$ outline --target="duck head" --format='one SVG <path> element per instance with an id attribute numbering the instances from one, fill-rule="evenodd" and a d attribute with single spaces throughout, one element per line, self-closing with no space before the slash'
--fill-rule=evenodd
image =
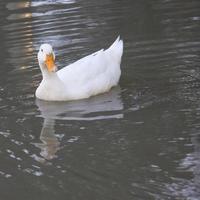
<path id="1" fill-rule="evenodd" d="M 57 68 L 55 64 L 55 54 L 54 54 L 52 46 L 49 44 L 42 44 L 40 47 L 38 54 L 38 60 L 40 68 L 42 72 L 50 72 L 48 73 L 56 72 L 57 70 Z"/>

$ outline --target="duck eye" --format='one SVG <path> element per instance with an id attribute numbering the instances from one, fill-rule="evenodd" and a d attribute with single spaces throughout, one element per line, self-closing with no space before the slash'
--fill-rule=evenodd
<path id="1" fill-rule="evenodd" d="M 41 49 L 41 52 L 43 52 L 43 49 Z"/>

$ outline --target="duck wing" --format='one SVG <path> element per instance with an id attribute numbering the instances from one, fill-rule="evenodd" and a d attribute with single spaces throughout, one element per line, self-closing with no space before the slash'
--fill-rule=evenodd
<path id="1" fill-rule="evenodd" d="M 89 96 L 104 92 L 106 91 L 118 83 L 121 73 L 120 67 L 122 52 L 123 54 L 123 41 L 118 38 L 108 49 L 104 50 L 103 49 L 85 57 L 65 67 L 57 72 L 58 76 L 66 86 L 67 90 L 72 92 L 81 94 L 82 93 L 89 95 Z"/>

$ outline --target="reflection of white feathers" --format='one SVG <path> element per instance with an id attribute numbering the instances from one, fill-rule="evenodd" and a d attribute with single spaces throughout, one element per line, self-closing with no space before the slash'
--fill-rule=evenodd
<path id="1" fill-rule="evenodd" d="M 74 120 L 94 120 L 99 119 L 118 118 L 122 118 L 123 116 L 122 109 L 123 111 L 123 104 L 120 97 L 120 88 L 114 88 L 108 93 L 100 95 L 87 99 L 77 101 L 67 102 L 49 102 L 38 100 L 36 100 L 36 103 L 41 113 L 40 117 L 47 118 L 55 119 Z"/>
<path id="2" fill-rule="evenodd" d="M 34 143 L 35 146 L 41 149 L 41 153 L 42 159 L 40 158 L 39 162 L 43 162 L 46 160 L 50 160 L 56 157 L 56 153 L 60 148 L 60 143 L 58 139 L 55 134 L 55 119 L 64 120 L 95 120 L 117 118 L 123 118 L 123 104 L 121 100 L 120 93 L 120 87 L 113 88 L 109 93 L 100 95 L 87 99 L 77 101 L 65 102 L 56 102 L 42 101 L 37 99 L 36 102 L 37 105 L 41 114 L 38 116 L 44 118 L 43 126 L 41 132 L 40 137 L 41 143 Z"/>
<path id="3" fill-rule="evenodd" d="M 35 146 L 41 149 L 41 151 L 40 155 L 47 160 L 50 160 L 56 157 L 56 153 L 60 148 L 60 143 L 57 138 L 55 134 L 55 120 L 46 118 L 48 119 L 44 119 L 43 125 L 40 136 L 40 141 L 41 139 L 42 143 L 33 143 Z"/>
<path id="4" fill-rule="evenodd" d="M 48 45 L 43 45 L 38 53 L 38 59 L 41 71 L 42 71 L 43 79 L 36 91 L 36 96 L 37 98 L 49 101 L 61 101 L 82 99 L 85 98 L 109 91 L 112 87 L 117 85 L 119 81 L 121 73 L 120 65 L 121 63 L 121 58 L 123 51 L 123 41 L 118 37 L 116 40 L 108 49 L 99 51 L 83 58 L 68 66 L 63 68 L 56 73 L 53 73 L 46 70 L 45 63 L 43 57 L 48 54 L 54 54 L 52 48 Z"/>

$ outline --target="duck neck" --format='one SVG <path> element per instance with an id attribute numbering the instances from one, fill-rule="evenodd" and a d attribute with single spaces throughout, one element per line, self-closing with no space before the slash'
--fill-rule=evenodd
<path id="1" fill-rule="evenodd" d="M 49 72 L 46 68 L 45 66 L 40 65 L 40 67 L 42 74 L 43 77 L 42 81 L 36 91 L 36 95 L 39 99 L 55 101 L 60 100 L 58 101 L 65 100 L 67 95 L 66 88 L 64 84 L 60 78 L 58 76 L 56 72 Z"/>
<path id="2" fill-rule="evenodd" d="M 46 80 L 58 79 L 57 73 L 55 72 L 49 72 L 44 64 L 39 63 L 42 74 L 43 80 L 47 81 Z"/>

